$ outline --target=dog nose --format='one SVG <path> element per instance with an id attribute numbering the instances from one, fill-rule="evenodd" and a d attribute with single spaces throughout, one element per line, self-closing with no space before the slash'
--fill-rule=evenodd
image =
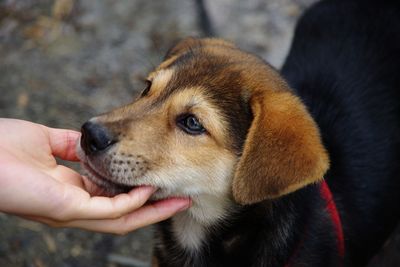
<path id="1" fill-rule="evenodd" d="M 84 151 L 87 155 L 102 151 L 103 151 L 110 146 L 115 143 L 112 135 L 103 125 L 89 121 L 83 124 L 81 128 L 81 146 Z"/>

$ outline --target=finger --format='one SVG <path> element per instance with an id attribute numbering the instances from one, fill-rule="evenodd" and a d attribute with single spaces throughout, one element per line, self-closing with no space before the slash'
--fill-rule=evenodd
<path id="1" fill-rule="evenodd" d="M 45 224 L 46 224 L 53 227 L 57 227 L 61 226 L 61 223 L 57 221 L 51 220 L 44 217 L 37 216 L 25 215 L 21 215 L 15 214 L 22 218 L 28 220 L 38 222 Z"/>
<path id="2" fill-rule="evenodd" d="M 62 159 L 66 160 L 75 161 L 79 161 L 75 151 L 76 143 L 80 136 L 80 133 L 72 130 L 61 129 L 51 128 L 46 128 L 49 135 L 49 142 L 51 149 L 53 155 Z"/>
<path id="3" fill-rule="evenodd" d="M 190 199 L 186 198 L 172 198 L 159 201 L 146 205 L 139 209 L 133 212 L 116 219 L 94 220 L 77 220 L 52 226 L 72 227 L 101 232 L 119 234 L 125 234 L 139 228 L 153 224 L 162 221 L 171 217 L 175 214 L 190 207 L 191 203 Z"/>
<path id="4" fill-rule="evenodd" d="M 96 196 L 92 197 L 84 190 L 85 195 L 73 199 L 69 206 L 70 211 L 68 208 L 61 211 L 57 219 L 61 220 L 82 219 L 112 219 L 120 217 L 144 205 L 144 204 L 156 190 L 155 188 L 148 186 L 142 186 L 134 189 L 128 193 L 119 194 L 111 198 L 102 196 Z"/>
<path id="5" fill-rule="evenodd" d="M 24 219 L 33 221 L 48 225 L 48 226 L 60 228 L 61 227 L 68 227 L 66 222 L 59 221 L 52 219 L 51 219 L 44 217 L 39 216 L 23 215 L 17 215 L 20 217 Z"/>

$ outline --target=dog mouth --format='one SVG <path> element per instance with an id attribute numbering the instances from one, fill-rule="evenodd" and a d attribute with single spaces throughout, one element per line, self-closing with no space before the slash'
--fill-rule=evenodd
<path id="1" fill-rule="evenodd" d="M 80 142 L 77 142 L 76 153 L 81 162 L 82 172 L 83 170 L 83 175 L 89 182 L 86 186 L 91 195 L 103 196 L 112 197 L 119 194 L 123 193 L 127 193 L 133 189 L 142 186 L 151 186 L 157 188 L 157 190 L 150 198 L 151 201 L 155 201 L 172 197 L 187 197 L 191 195 L 183 192 L 176 192 L 176 190 L 172 190 L 149 181 L 143 183 L 131 184 L 124 184 L 114 181 L 112 176 L 104 173 L 104 171 L 99 170 L 91 161 L 89 156 L 84 153 L 80 146 Z"/>
<path id="2" fill-rule="evenodd" d="M 100 194 L 104 196 L 114 196 L 121 193 L 127 193 L 137 186 L 135 186 L 122 184 L 111 181 L 107 176 L 103 175 L 97 171 L 91 166 L 89 162 L 82 162 L 82 165 L 85 171 L 85 176 L 98 187 L 99 187 L 101 192 L 97 192 L 97 194 Z"/>
<path id="3" fill-rule="evenodd" d="M 95 195 L 99 195 L 111 197 L 121 193 L 126 193 L 130 191 L 137 186 L 123 184 L 112 181 L 111 178 L 97 170 L 90 162 L 90 160 L 81 148 L 80 143 L 80 138 L 76 144 L 76 155 L 80 160 L 83 171 L 83 175 L 91 182 L 97 187 L 95 188 L 88 188 L 91 193 Z"/>

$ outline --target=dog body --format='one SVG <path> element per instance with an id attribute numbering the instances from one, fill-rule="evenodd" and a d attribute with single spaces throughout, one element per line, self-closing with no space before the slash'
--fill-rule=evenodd
<path id="1" fill-rule="evenodd" d="M 257 57 L 241 51 L 232 44 L 221 40 L 187 38 L 171 49 L 162 64 L 148 76 L 148 84 L 140 97 L 133 103 L 91 120 L 83 126 L 79 154 L 90 178 L 113 194 L 128 190 L 133 186 L 152 185 L 160 189 L 153 196 L 154 200 L 174 196 L 190 196 L 194 204 L 191 208 L 158 225 L 155 266 L 342 266 L 363 266 L 379 248 L 397 223 L 400 213 L 398 190 L 400 186 L 400 77 L 397 73 L 400 59 L 400 9 L 398 5 L 378 6 L 372 2 L 324 1 L 311 8 L 299 22 L 291 50 L 281 73 L 287 82 L 270 66 Z M 321 181 L 326 178 L 343 226 L 345 255 L 341 257 L 335 225 L 326 207 L 328 203 L 321 194 Z"/>
<path id="2" fill-rule="evenodd" d="M 398 74 L 400 58 L 400 4 L 376 1 L 328 1 L 317 4 L 299 21 L 291 50 L 282 69 L 282 74 L 306 105 L 319 127 L 324 144 L 329 152 L 331 163 L 330 168 L 325 177 L 335 197 L 344 229 L 349 266 L 364 266 L 369 258 L 376 253 L 395 226 L 399 219 L 400 156 L 400 78 Z"/>

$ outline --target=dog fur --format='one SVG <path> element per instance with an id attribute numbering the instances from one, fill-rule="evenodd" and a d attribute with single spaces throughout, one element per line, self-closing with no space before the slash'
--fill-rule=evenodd
<path id="1" fill-rule="evenodd" d="M 141 185 L 151 185 L 158 188 L 152 199 L 160 199 L 172 196 L 191 196 L 193 207 L 158 225 L 155 266 L 284 266 L 290 259 L 292 266 L 363 266 L 379 248 L 397 223 L 400 213 L 399 201 L 400 141 L 400 77 L 397 66 L 400 61 L 400 5 L 383 4 L 373 1 L 323 1 L 310 9 L 301 19 L 297 27 L 291 50 L 280 74 L 260 58 L 242 51 L 229 42 L 218 39 L 185 38 L 171 49 L 164 60 L 148 77 L 148 85 L 138 99 L 131 104 L 90 120 L 91 124 L 101 125 L 103 133 L 98 136 L 109 141 L 104 149 L 90 149 L 93 139 L 85 130 L 78 153 L 92 180 L 113 194 Z M 333 226 L 319 190 L 320 183 L 324 178 L 329 184 L 344 227 L 346 253 L 344 263 L 338 254 Z M 194 115 L 206 130 L 193 134 L 182 128 L 182 120 Z"/>

